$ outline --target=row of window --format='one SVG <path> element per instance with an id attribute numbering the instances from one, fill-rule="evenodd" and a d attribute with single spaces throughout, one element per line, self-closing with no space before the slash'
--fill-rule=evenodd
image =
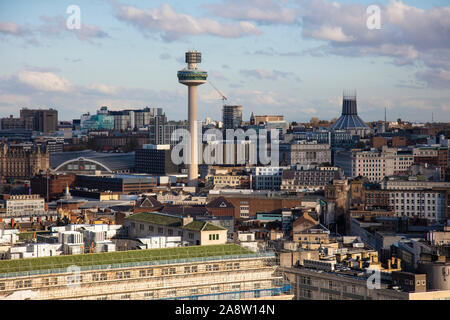
<path id="1" fill-rule="evenodd" d="M 95 273 L 91 275 L 92 282 L 107 281 L 109 277 L 107 273 L 104 272 L 100 273 Z M 131 271 L 119 271 L 114 274 L 114 280 L 131 279 Z M 32 287 L 32 280 L 20 280 L 15 282 L 15 288 L 19 289 Z M 58 285 L 58 278 L 54 277 L 55 278 L 43 278 L 43 286 Z M 154 275 L 154 269 L 144 269 L 139 271 L 139 277 L 150 277 Z M 177 270 L 174 266 L 170 268 L 165 268 L 161 269 L 162 275 L 170 275 L 177 274 Z M 187 266 L 183 268 L 185 274 L 194 273 L 198 273 L 198 266 Z M 206 266 L 206 271 L 218 271 L 222 269 L 219 264 L 211 264 Z M 240 263 L 228 263 L 225 267 L 226 270 L 235 270 L 240 269 Z M 83 283 L 83 275 L 78 275 L 76 279 L 70 279 L 79 283 Z M 0 282 L 0 291 L 6 289 L 6 285 L 5 282 Z"/>

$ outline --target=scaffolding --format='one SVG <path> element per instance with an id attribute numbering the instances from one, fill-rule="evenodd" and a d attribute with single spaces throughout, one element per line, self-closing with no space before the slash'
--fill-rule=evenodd
<path id="1" fill-rule="evenodd" d="M 186 299 L 244 299 L 286 295 L 290 293 L 290 286 L 279 272 L 276 255 L 272 252 L 262 252 L 256 253 L 237 245 L 219 245 L 217 246 L 204 246 L 105 253 L 5 261 L 0 261 L 0 296 L 7 298 L 12 295 L 16 297 L 22 292 L 34 292 L 34 296 L 27 297 L 33 299 Z M 74 268 L 79 278 L 74 283 Z"/>

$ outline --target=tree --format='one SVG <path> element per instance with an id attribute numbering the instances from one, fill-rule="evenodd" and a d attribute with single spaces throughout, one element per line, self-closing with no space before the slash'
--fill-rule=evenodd
<path id="1" fill-rule="evenodd" d="M 317 127 L 319 123 L 319 118 L 315 117 L 313 117 L 312 119 L 311 117 L 310 124 L 313 125 L 315 127 Z"/>

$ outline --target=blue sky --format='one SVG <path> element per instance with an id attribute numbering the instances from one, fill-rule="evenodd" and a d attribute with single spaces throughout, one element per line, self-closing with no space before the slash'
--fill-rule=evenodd
<path id="1" fill-rule="evenodd" d="M 308 121 L 313 117 L 330 120 L 340 114 L 343 89 L 357 89 L 360 115 L 367 121 L 383 119 L 385 106 L 390 120 L 400 118 L 413 121 L 429 121 L 433 112 L 435 120 L 450 121 L 450 1 L 356 1 L 298 0 L 134 1 L 62 1 L 0 0 L 0 116 L 17 115 L 21 107 L 58 108 L 62 121 L 76 118 L 86 112 L 94 113 L 103 104 L 115 109 L 151 106 L 163 107 L 171 120 L 187 119 L 187 88 L 177 83 L 176 72 L 184 67 L 183 57 L 186 50 L 196 49 L 204 53 L 201 68 L 209 72 L 209 80 L 227 96 L 230 103 L 243 105 L 245 119 L 252 114 L 284 114 L 289 121 Z M 208 83 L 199 88 L 199 118 L 220 119 L 222 100 Z M 73 4 L 81 8 L 81 30 L 68 30 L 65 26 L 67 7 Z M 366 7 L 376 3 L 381 9 L 381 30 L 368 30 L 365 25 L 368 17 Z"/>

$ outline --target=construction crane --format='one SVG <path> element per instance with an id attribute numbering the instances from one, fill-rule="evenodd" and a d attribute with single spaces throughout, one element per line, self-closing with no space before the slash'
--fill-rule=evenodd
<path id="1" fill-rule="evenodd" d="M 213 82 L 208 81 L 208 82 L 220 95 L 224 105 L 225 105 L 225 101 L 228 100 L 226 96 L 218 89 L 211 83 Z"/>

